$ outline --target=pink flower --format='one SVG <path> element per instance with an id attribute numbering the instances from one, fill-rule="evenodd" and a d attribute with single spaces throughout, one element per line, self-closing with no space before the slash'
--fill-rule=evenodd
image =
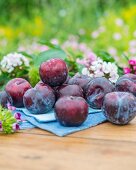
<path id="1" fill-rule="evenodd" d="M 84 43 L 80 43 L 82 44 L 79 44 L 79 50 L 83 51 L 82 52 L 86 51 L 86 47 L 87 48 L 85 44 Z"/>
<path id="2" fill-rule="evenodd" d="M 122 69 L 124 70 L 124 74 L 127 74 L 131 72 L 131 69 L 127 67 Z"/>
<path id="3" fill-rule="evenodd" d="M 135 70 L 136 72 L 136 66 L 133 66 L 133 70 Z"/>
<path id="4" fill-rule="evenodd" d="M 49 48 L 46 46 L 39 46 L 40 51 L 47 51 Z"/>
<path id="5" fill-rule="evenodd" d="M 91 62 L 95 61 L 97 57 L 93 52 L 88 52 L 87 59 L 91 60 L 89 61 Z"/>
<path id="6" fill-rule="evenodd" d="M 0 133 L 3 129 L 2 128 L 2 122 L 0 120 Z"/>
<path id="7" fill-rule="evenodd" d="M 15 110 L 17 109 L 13 106 L 12 107 L 10 103 L 8 103 L 7 106 L 8 110 L 14 111 Z"/>
<path id="8" fill-rule="evenodd" d="M 129 59 L 129 64 L 132 65 L 136 65 L 136 60 L 135 59 L 131 59 L 130 61 Z"/>
<path id="9" fill-rule="evenodd" d="M 14 115 L 15 119 L 20 120 L 21 120 L 21 113 L 16 112 Z"/>
<path id="10" fill-rule="evenodd" d="M 13 132 L 14 131 L 16 131 L 20 130 L 19 124 L 15 123 L 12 125 Z"/>
<path id="11" fill-rule="evenodd" d="M 59 44 L 59 41 L 56 39 L 52 39 L 51 42 L 52 44 L 57 45 Z"/>

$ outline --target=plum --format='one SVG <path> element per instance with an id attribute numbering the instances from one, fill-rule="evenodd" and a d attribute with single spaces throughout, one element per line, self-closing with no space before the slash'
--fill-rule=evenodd
<path id="1" fill-rule="evenodd" d="M 35 88 L 39 90 L 39 89 L 42 90 L 46 89 L 47 88 L 53 91 L 54 91 L 50 86 L 46 84 L 41 81 L 39 82 L 35 85 Z"/>
<path id="2" fill-rule="evenodd" d="M 103 104 L 104 96 L 108 93 L 114 91 L 115 89 L 114 85 L 107 79 L 103 77 L 96 77 L 98 78 L 94 78 L 87 84 L 85 92 L 85 97 L 87 101 L 90 106 L 91 107 L 95 109 L 99 109 L 101 108 Z"/>
<path id="3" fill-rule="evenodd" d="M 41 79 L 44 83 L 49 85 L 53 87 L 62 85 L 66 80 L 67 78 L 68 73 L 68 69 L 66 64 L 62 59 L 56 58 L 54 59 L 52 59 L 42 63 L 40 67 L 39 72 Z"/>
<path id="4" fill-rule="evenodd" d="M 56 94 L 57 98 L 59 98 L 65 96 L 72 96 L 83 97 L 83 90 L 80 86 L 76 85 L 65 85 L 67 84 L 63 85 L 57 88 L 56 90 Z"/>
<path id="5" fill-rule="evenodd" d="M 25 108 L 33 114 L 40 114 L 45 113 L 51 110 L 53 107 L 55 103 L 55 96 L 53 91 L 52 88 L 46 85 L 42 86 L 38 85 L 36 87 L 28 90 L 24 95 L 23 100 Z"/>
<path id="6" fill-rule="evenodd" d="M 53 92 L 56 97 L 56 95 L 55 90 L 53 88 L 46 84 L 41 81 L 40 81 L 35 85 L 34 89 L 35 88 L 42 91 L 48 91 L 48 90 Z"/>
<path id="7" fill-rule="evenodd" d="M 66 96 L 65 96 L 61 98 L 56 102 L 55 107 L 55 109 L 56 117 L 60 124 L 64 126 L 79 126 L 87 119 L 88 113 L 88 105 L 84 98 L 80 97 Z"/>
<path id="8" fill-rule="evenodd" d="M 23 104 L 23 96 L 26 91 L 31 88 L 32 88 L 28 81 L 24 80 L 26 79 L 20 78 L 17 78 L 10 80 L 7 84 L 5 88 L 5 90 L 11 97 L 13 101 L 13 105 L 16 107 L 21 107 L 25 106 Z"/>
<path id="9" fill-rule="evenodd" d="M 7 91 L 0 91 L 0 105 L 3 107 L 7 108 L 7 104 L 8 104 L 12 105 L 13 103 L 11 96 L 10 96 L 5 92 Z"/>
<path id="10" fill-rule="evenodd" d="M 136 115 L 136 97 L 132 94 L 128 92 L 113 92 L 106 94 L 106 95 L 104 99 L 103 105 L 103 109 L 104 113 L 107 118 L 107 120 L 115 124 L 124 125 L 131 121 Z"/>
<path id="11" fill-rule="evenodd" d="M 130 92 L 134 94 L 136 97 L 136 75 L 134 74 L 128 74 L 124 75 L 118 79 L 118 81 L 116 83 L 116 90 L 119 91 Z"/>
<path id="12" fill-rule="evenodd" d="M 91 79 L 89 76 L 85 75 L 84 75 L 77 73 L 77 74 L 70 79 L 69 78 L 68 84 L 73 85 L 74 84 L 78 85 L 84 90 L 86 86 L 89 82 Z"/>

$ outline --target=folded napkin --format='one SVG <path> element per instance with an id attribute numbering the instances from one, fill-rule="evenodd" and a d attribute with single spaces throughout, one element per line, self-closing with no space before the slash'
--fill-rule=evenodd
<path id="1" fill-rule="evenodd" d="M 53 133 L 58 136 L 65 136 L 72 133 L 86 129 L 97 125 L 106 121 L 106 118 L 101 110 L 97 110 L 90 108 L 89 109 L 89 114 L 87 119 L 81 126 L 77 127 L 65 127 L 59 124 L 60 123 L 56 120 L 54 110 L 52 110 L 49 112 L 45 114 L 41 114 L 37 115 L 31 114 L 27 109 L 23 108 L 18 108 L 15 110 L 21 113 L 21 117 L 26 121 L 24 121 L 20 124 L 20 128 L 23 129 L 25 129 L 37 127 L 41 129 L 46 130 Z"/>

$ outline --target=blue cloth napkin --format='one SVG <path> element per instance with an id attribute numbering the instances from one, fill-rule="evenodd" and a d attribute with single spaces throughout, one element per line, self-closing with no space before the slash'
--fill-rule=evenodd
<path id="1" fill-rule="evenodd" d="M 41 129 L 46 130 L 55 134 L 58 136 L 65 136 L 72 133 L 86 129 L 97 125 L 106 121 L 106 118 L 101 110 L 97 110 L 90 108 L 89 109 L 89 114 L 87 119 L 81 126 L 77 127 L 65 127 L 59 124 L 60 123 L 56 120 L 54 110 L 52 110 L 48 113 L 44 114 L 36 115 L 31 114 L 27 109 L 23 108 L 18 108 L 15 110 L 21 113 L 21 118 L 25 120 L 20 124 L 20 128 L 23 129 L 25 129 L 37 127 Z"/>

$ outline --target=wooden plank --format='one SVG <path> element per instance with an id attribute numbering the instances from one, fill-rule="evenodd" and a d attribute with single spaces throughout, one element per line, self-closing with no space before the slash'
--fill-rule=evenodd
<path id="1" fill-rule="evenodd" d="M 129 170 L 127 169 L 136 170 L 136 163 L 135 159 L 136 155 L 136 142 L 127 142 L 107 140 L 103 140 L 87 138 L 86 139 L 78 137 L 71 136 L 62 138 L 54 136 L 49 136 L 41 134 L 34 134 L 16 133 L 18 134 L 8 136 L 0 135 L 0 169 L 3 170 L 46 170 L 46 169 L 51 170 L 66 170 L 73 169 L 84 170 L 82 169 L 88 170 L 92 169 L 93 170 L 115 170 L 113 169 L 122 170 Z"/>
<path id="2" fill-rule="evenodd" d="M 132 141 L 136 142 L 136 119 L 135 119 L 129 124 L 124 126 L 120 126 L 114 125 L 110 123 L 104 123 L 100 125 L 90 128 L 89 129 L 74 133 L 68 136 L 70 136 L 75 137 L 97 139 L 111 140 L 124 141 Z M 36 134 L 40 134 L 45 135 L 52 136 L 53 134 L 46 131 L 41 130 L 37 129 L 31 129 L 23 131 L 23 133 Z"/>
<path id="3" fill-rule="evenodd" d="M 109 123 L 105 123 L 95 127 L 89 129 L 84 131 L 80 131 L 79 133 L 72 134 L 71 136 L 86 138 L 103 139 L 109 140 L 124 141 L 131 141 L 136 142 L 136 119 L 135 119 L 129 124 L 124 126 L 120 126 Z"/>

